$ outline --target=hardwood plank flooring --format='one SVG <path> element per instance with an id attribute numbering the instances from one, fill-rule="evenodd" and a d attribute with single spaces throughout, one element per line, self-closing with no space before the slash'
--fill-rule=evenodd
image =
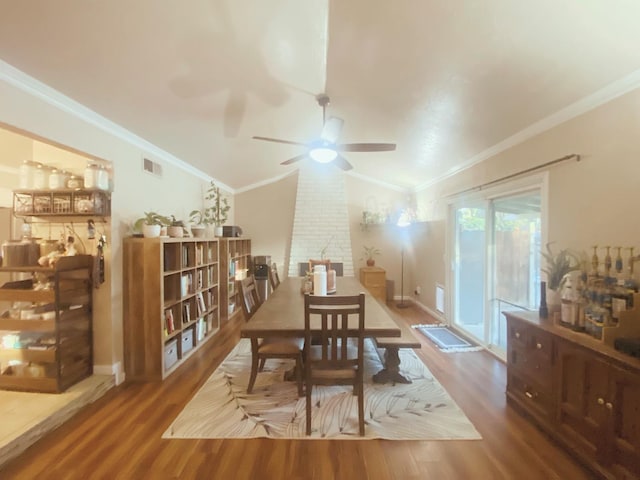
<path id="1" fill-rule="evenodd" d="M 465 479 L 572 480 L 591 479 L 591 475 L 554 443 L 508 406 L 505 400 L 506 366 L 487 352 L 443 354 L 422 335 L 416 334 L 423 346 L 417 353 L 474 424 L 484 439 L 478 441 L 292 440 L 255 439 L 241 440 L 207 440 L 161 439 L 162 434 L 188 401 L 238 341 L 242 319 L 236 317 L 174 374 L 161 383 L 126 383 L 113 389 L 100 399 L 79 412 L 75 417 L 39 441 L 0 470 L 0 479 L 231 479 L 343 479 L 400 480 L 423 479 L 454 480 Z M 429 323 L 429 317 L 418 308 L 391 309 L 406 324 Z"/>

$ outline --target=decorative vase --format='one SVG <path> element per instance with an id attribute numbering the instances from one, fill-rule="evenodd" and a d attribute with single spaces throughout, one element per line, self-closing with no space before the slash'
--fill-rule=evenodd
<path id="1" fill-rule="evenodd" d="M 215 226 L 215 228 L 214 233 L 216 237 L 222 237 L 223 235 L 223 226 Z"/>
<path id="2" fill-rule="evenodd" d="M 372 267 L 375 266 L 375 260 L 372 258 L 370 258 L 366 260 L 366 263 L 368 267 Z"/>
<path id="3" fill-rule="evenodd" d="M 555 313 L 559 313 L 561 309 L 561 296 L 559 291 L 553 290 L 547 288 L 546 295 L 546 301 L 548 308 L 548 312 L 552 319 Z"/>
<path id="4" fill-rule="evenodd" d="M 168 235 L 173 238 L 179 238 L 184 236 L 184 231 L 183 227 L 179 226 L 169 226 L 167 229 Z"/>
<path id="5" fill-rule="evenodd" d="M 206 227 L 202 225 L 192 225 L 191 228 L 192 235 L 197 238 L 201 238 L 205 237 L 206 233 Z"/>
<path id="6" fill-rule="evenodd" d="M 159 225 L 153 225 L 143 224 L 142 229 L 143 236 L 146 238 L 155 238 L 160 236 L 161 232 L 161 226 Z"/>

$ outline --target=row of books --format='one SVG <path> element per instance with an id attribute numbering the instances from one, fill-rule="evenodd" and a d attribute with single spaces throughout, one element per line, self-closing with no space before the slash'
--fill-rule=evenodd
<path id="1" fill-rule="evenodd" d="M 197 318 L 201 319 L 208 311 L 210 306 L 215 304 L 215 296 L 210 290 L 205 292 L 198 292 L 196 293 L 194 302 L 186 302 L 182 304 L 182 313 L 181 318 L 182 324 L 187 324 L 191 322 L 193 318 Z M 169 335 L 176 330 L 176 325 L 173 308 L 165 309 L 165 323 L 164 327 L 166 335 Z M 195 306 L 195 312 L 192 310 Z M 193 313 L 197 314 L 194 317 Z M 205 296 L 207 300 L 205 302 Z"/>

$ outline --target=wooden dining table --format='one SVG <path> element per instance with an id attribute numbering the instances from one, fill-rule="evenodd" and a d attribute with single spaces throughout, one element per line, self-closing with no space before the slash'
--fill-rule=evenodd
<path id="1" fill-rule="evenodd" d="M 241 327 L 241 337 L 245 338 L 254 339 L 269 337 L 304 337 L 305 333 L 304 320 L 304 296 L 301 292 L 302 277 L 287 277 L 260 307 L 249 321 Z M 366 337 L 401 337 L 401 329 L 383 305 L 378 302 L 355 277 L 337 277 L 336 295 L 356 295 L 362 292 L 365 293 L 365 325 L 364 332 Z"/>

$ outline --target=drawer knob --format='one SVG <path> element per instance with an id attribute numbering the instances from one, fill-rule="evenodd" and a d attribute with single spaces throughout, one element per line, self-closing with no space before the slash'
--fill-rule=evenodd
<path id="1" fill-rule="evenodd" d="M 605 405 L 605 406 L 608 410 L 612 410 L 613 406 L 611 402 L 607 402 Z"/>
<path id="2" fill-rule="evenodd" d="M 528 398 L 533 399 L 534 395 L 533 397 L 533 394 L 527 391 L 525 391 L 525 394 Z"/>
<path id="3" fill-rule="evenodd" d="M 597 404 L 600 405 L 604 405 L 604 403 L 605 403 L 603 398 L 598 398 L 597 400 Z"/>
<path id="4" fill-rule="evenodd" d="M 516 332 L 515 335 L 516 338 L 520 338 L 520 333 L 518 332 Z"/>
<path id="5" fill-rule="evenodd" d="M 542 350 L 542 344 L 540 343 L 536 343 L 536 348 L 540 350 L 541 348 Z"/>

